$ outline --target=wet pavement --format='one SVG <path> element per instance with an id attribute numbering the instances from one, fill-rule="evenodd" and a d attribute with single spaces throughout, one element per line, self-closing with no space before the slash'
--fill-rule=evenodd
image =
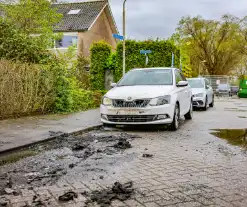
<path id="1" fill-rule="evenodd" d="M 245 144 L 245 134 L 241 134 L 247 127 L 247 121 L 243 117 L 247 117 L 247 100 L 221 98 L 216 101 L 215 107 L 205 111 L 195 111 L 193 121 L 181 120 L 181 128 L 176 132 L 169 132 L 164 128 L 128 128 L 115 130 L 107 129 L 100 129 L 80 135 L 67 137 L 37 146 L 28 149 L 27 151 L 37 153 L 33 157 L 31 152 L 26 158 L 14 163 L 0 166 L 0 204 L 7 206 L 95 206 L 186 206 L 247 206 L 247 154 Z M 130 189 L 121 187 L 129 184 Z M 10 161 L 15 160 L 13 154 Z M 7 156 L 4 164 L 9 161 Z M 234 133 L 228 129 L 235 129 Z M 232 141 L 229 137 L 235 136 Z"/>
<path id="2" fill-rule="evenodd" d="M 69 133 L 86 129 L 100 124 L 100 117 L 99 108 L 94 110 L 90 110 L 85 112 L 81 112 L 67 115 L 49 115 L 26 117 L 16 119 L 0 120 L 0 152 L 15 148 L 40 141 L 42 141 L 53 136 L 65 133 Z"/>

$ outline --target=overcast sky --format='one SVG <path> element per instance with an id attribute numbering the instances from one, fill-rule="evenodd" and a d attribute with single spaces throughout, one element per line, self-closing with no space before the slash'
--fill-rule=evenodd
<path id="1" fill-rule="evenodd" d="M 208 18 L 219 19 L 223 14 L 228 13 L 241 17 L 247 14 L 247 0 L 127 0 L 126 7 L 126 25 L 127 29 L 126 34 L 129 38 L 140 39 L 146 39 L 152 37 L 166 38 L 173 34 L 178 23 L 181 17 L 188 15 L 194 16 L 199 15 L 203 16 L 204 18 Z M 122 4 L 123 0 L 109 0 L 111 5 L 112 11 L 116 21 L 120 33 L 122 33 Z"/>
<path id="2" fill-rule="evenodd" d="M 127 0 L 126 7 L 126 36 L 129 38 L 135 39 L 162 38 L 166 38 L 170 36 L 174 33 L 178 23 L 182 16 L 188 16 L 186 15 L 195 16 L 200 15 L 208 19 L 218 19 L 224 14 L 228 13 L 232 14 L 236 16 L 242 17 L 247 14 L 247 0 Z M 119 32 L 122 34 L 122 6 L 123 0 L 109 0 L 111 5 L 112 11 L 118 27 Z M 84 1 L 82 0 L 60 0 L 63 1 Z"/>

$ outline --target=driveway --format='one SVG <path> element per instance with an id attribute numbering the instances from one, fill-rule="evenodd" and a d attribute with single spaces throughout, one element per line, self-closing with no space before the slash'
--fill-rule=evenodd
<path id="1" fill-rule="evenodd" d="M 9 187 L 17 193 L 10 192 L 2 197 L 13 206 L 29 205 L 35 206 L 35 199 L 40 198 L 43 206 L 103 206 L 92 202 L 87 202 L 92 191 L 97 190 L 101 191 L 117 181 L 121 183 L 132 181 L 134 191 L 129 199 L 115 200 L 105 206 L 144 206 L 148 207 L 159 206 L 247 206 L 247 158 L 246 149 L 243 145 L 244 140 L 235 141 L 219 138 L 212 134 L 213 129 L 247 129 L 247 100 L 221 98 L 216 100 L 215 108 L 210 108 L 206 111 L 195 111 L 193 121 L 187 121 L 181 120 L 182 124 L 178 132 L 171 132 L 164 129 L 129 128 L 124 130 L 101 129 L 74 137 L 66 138 L 63 143 L 59 141 L 36 147 L 37 155 L 23 159 L 13 164 L 1 166 L 0 175 L 4 177 L 4 173 L 8 172 L 6 176 L 11 178 L 12 185 L 2 188 Z M 58 196 L 69 190 L 79 194 L 68 202 L 59 202 Z M 115 145 L 119 139 L 129 141 L 132 147 L 119 147 Z M 56 169 L 53 177 L 43 175 L 52 175 L 44 171 L 49 171 Z M 28 176 L 30 181 L 25 180 Z"/>

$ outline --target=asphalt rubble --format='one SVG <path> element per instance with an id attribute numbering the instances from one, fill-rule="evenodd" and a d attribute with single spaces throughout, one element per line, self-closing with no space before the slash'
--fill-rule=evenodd
<path id="1" fill-rule="evenodd" d="M 54 185 L 59 179 L 66 175 L 69 170 L 73 170 L 77 165 L 81 165 L 89 158 L 96 154 L 98 156 L 91 160 L 96 160 L 101 159 L 106 155 L 112 155 L 112 156 L 132 147 L 130 141 L 141 137 L 125 133 L 119 133 L 116 135 L 107 135 L 96 132 L 73 136 L 65 136 L 61 139 L 57 139 L 32 147 L 32 150 L 38 151 L 38 154 L 8 165 L 1 166 L 0 173 L 0 206 L 7 206 L 7 199 L 3 196 L 10 195 L 15 195 L 13 196 L 21 195 L 21 189 L 27 189 L 31 190 L 37 187 L 48 186 Z M 90 197 L 87 202 L 95 202 L 102 206 L 106 206 L 114 199 L 124 200 L 129 198 L 133 192 L 132 183 L 123 184 L 116 182 L 112 187 L 104 190 L 91 192 Z M 70 191 L 58 198 L 59 201 L 64 202 L 77 198 L 77 193 Z M 43 201 L 39 196 L 34 196 L 33 201 L 31 206 L 42 206 L 43 202 L 47 202 L 47 200 Z M 90 171 L 101 171 L 92 162 Z M 99 179 L 104 179 L 104 176 L 100 174 Z M 65 159 L 67 155 L 70 159 Z"/>
<path id="2" fill-rule="evenodd" d="M 95 191 L 91 192 L 90 197 L 86 202 L 86 204 L 94 203 L 94 202 L 101 206 L 102 207 L 107 207 L 111 205 L 112 201 L 117 200 L 124 201 L 130 199 L 132 195 L 134 192 L 133 184 L 131 181 L 123 184 L 122 184 L 118 182 L 115 182 L 111 188 L 107 188 L 100 191 Z"/>

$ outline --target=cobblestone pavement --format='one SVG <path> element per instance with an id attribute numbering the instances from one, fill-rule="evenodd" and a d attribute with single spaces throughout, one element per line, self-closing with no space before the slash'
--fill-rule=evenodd
<path id="1" fill-rule="evenodd" d="M 239 206 L 247 207 L 247 155 L 244 149 L 239 147 L 230 145 L 224 140 L 217 138 L 210 134 L 210 129 L 223 128 L 247 128 L 247 119 L 242 117 L 247 116 L 247 102 L 244 100 L 230 100 L 222 99 L 216 101 L 216 106 L 205 112 L 196 110 L 193 121 L 182 121 L 182 124 L 178 132 L 141 130 L 135 129 L 130 132 L 139 135 L 143 138 L 135 139 L 131 142 L 133 148 L 126 150 L 125 158 L 119 165 L 112 165 L 109 163 L 107 167 L 107 176 L 103 179 L 97 179 L 101 172 L 92 172 L 91 176 L 96 177 L 93 180 L 80 174 L 80 168 L 71 170 L 53 186 L 38 188 L 31 190 L 23 190 L 22 196 L 7 196 L 13 207 L 20 206 L 24 206 L 25 202 L 31 202 L 34 194 L 38 194 L 42 197 L 51 197 L 48 206 L 74 206 L 83 207 L 86 199 L 82 194 L 72 202 L 62 204 L 57 201 L 58 195 L 69 189 L 79 192 L 86 190 L 102 189 L 116 181 L 133 181 L 136 191 L 133 197 L 129 200 L 123 202 L 117 201 L 112 202 L 112 206 L 144 206 L 148 207 L 165 206 L 191 207 L 194 206 L 220 206 L 224 207 Z M 143 152 L 153 154 L 153 157 L 147 158 L 142 157 Z M 105 132 L 108 133 L 120 133 L 118 132 Z"/>

